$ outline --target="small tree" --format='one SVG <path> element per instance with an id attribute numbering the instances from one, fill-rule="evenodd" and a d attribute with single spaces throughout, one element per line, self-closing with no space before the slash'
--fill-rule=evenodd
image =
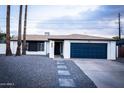
<path id="1" fill-rule="evenodd" d="M 7 5 L 6 19 L 6 56 L 11 56 L 12 54 L 10 46 L 10 5 Z"/>

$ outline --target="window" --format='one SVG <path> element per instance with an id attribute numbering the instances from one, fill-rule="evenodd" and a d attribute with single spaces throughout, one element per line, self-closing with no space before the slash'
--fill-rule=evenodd
<path id="1" fill-rule="evenodd" d="M 27 45 L 28 49 L 27 47 L 28 51 L 44 51 L 44 42 L 33 41 L 29 41 L 31 42 L 28 42 L 28 47 Z"/>
<path id="2" fill-rule="evenodd" d="M 37 43 L 37 50 L 40 51 L 44 51 L 44 42 L 39 42 L 41 43 Z"/>
<path id="3" fill-rule="evenodd" d="M 40 47 L 41 51 L 44 51 L 44 43 L 39 43 L 41 44 Z"/>

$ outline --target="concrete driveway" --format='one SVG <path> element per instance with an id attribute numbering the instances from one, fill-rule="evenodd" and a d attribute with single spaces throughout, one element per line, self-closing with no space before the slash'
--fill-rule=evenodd
<path id="1" fill-rule="evenodd" d="M 80 68 L 96 85 L 97 87 L 104 88 L 124 88 L 124 63 L 120 63 L 115 61 L 111 61 L 100 59 L 72 59 Z"/>

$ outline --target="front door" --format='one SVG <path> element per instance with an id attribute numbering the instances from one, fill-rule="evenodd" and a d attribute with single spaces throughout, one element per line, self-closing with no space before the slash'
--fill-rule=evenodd
<path id="1" fill-rule="evenodd" d="M 63 47 L 62 42 L 55 42 L 55 47 L 54 54 L 57 55 L 61 55 L 63 50 Z"/>

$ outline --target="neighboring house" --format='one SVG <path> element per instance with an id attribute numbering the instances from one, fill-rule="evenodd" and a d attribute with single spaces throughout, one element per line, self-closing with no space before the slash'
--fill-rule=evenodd
<path id="1" fill-rule="evenodd" d="M 27 49 L 26 53 L 28 54 L 35 55 L 47 55 L 51 58 L 54 58 L 60 56 L 64 58 L 89 58 L 104 59 L 115 60 L 116 58 L 116 41 L 112 39 L 108 38 L 99 37 L 86 35 L 74 34 L 70 35 L 27 35 L 26 37 L 27 45 Z M 17 46 L 17 37 L 16 37 L 11 40 L 11 47 L 14 54 Z"/>
<path id="2" fill-rule="evenodd" d="M 124 39 L 120 39 L 122 40 L 117 40 L 116 44 L 118 49 L 117 57 L 120 58 L 124 58 Z"/>

